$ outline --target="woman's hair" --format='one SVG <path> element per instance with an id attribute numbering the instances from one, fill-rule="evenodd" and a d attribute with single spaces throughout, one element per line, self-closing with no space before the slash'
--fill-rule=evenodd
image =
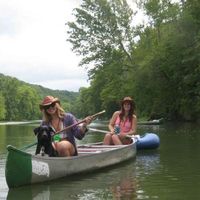
<path id="1" fill-rule="evenodd" d="M 135 115 L 136 113 L 135 114 L 136 108 L 136 106 L 134 101 L 133 100 L 131 101 L 126 101 L 121 103 L 121 111 L 119 115 L 120 119 L 121 122 L 123 120 L 123 116 L 125 115 L 124 105 L 123 107 L 124 103 L 128 102 L 129 104 L 130 102 L 131 107 L 128 114 L 129 121 L 132 121 L 134 113 Z"/>
<path id="2" fill-rule="evenodd" d="M 55 106 L 57 109 L 57 111 L 56 111 L 59 118 L 63 118 L 64 116 L 65 111 L 64 110 L 60 105 L 60 104 L 56 102 Z M 48 122 L 50 122 L 52 118 L 50 114 L 44 109 L 43 112 L 43 121 Z"/>

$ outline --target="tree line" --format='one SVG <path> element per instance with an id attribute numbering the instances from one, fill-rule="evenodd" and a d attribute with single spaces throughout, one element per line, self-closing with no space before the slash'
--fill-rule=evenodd
<path id="1" fill-rule="evenodd" d="M 73 113 L 80 118 L 97 112 L 103 109 L 107 110 L 103 117 L 110 118 L 113 112 L 119 108 L 119 101 L 125 96 L 132 96 L 136 102 L 138 117 L 148 117 L 153 116 L 157 118 L 162 117 L 173 120 L 189 120 L 193 121 L 199 119 L 200 111 L 200 58 L 199 54 L 200 50 L 200 1 L 192 0 L 185 0 L 175 3 L 169 0 L 135 0 L 137 7 L 132 8 L 125 0 L 83 0 L 79 8 L 74 9 L 74 21 L 67 23 L 68 27 L 68 36 L 67 40 L 72 44 L 72 50 L 83 57 L 79 65 L 88 69 L 88 74 L 90 81 L 90 87 L 86 88 L 80 88 L 79 93 L 67 92 L 69 91 L 52 90 L 39 86 L 28 84 L 11 77 L 0 74 L 0 120 L 18 120 L 41 119 L 41 114 L 38 105 L 44 96 L 51 95 L 59 97 L 65 110 Z M 145 23 L 135 24 L 138 9 L 142 11 L 145 15 L 145 19 L 148 19 Z"/>
<path id="2" fill-rule="evenodd" d="M 91 84 L 89 88 L 81 88 L 76 103 L 73 107 L 74 112 L 84 115 L 90 112 L 94 113 L 106 108 L 107 114 L 105 115 L 110 116 L 119 106 L 118 102 L 125 96 L 132 96 L 136 102 L 138 117 L 146 116 L 163 117 L 172 120 L 189 120 L 193 121 L 198 119 L 200 114 L 200 58 L 199 54 L 200 50 L 200 1 L 192 0 L 182 0 L 175 3 L 170 0 L 141 0 L 135 1 L 137 6 L 133 9 L 125 0 L 83 0 L 81 6 L 73 10 L 75 21 L 67 22 L 68 28 L 68 36 L 67 40 L 71 43 L 73 51 L 82 57 L 80 65 L 88 70 L 88 74 Z M 145 23 L 135 24 L 138 9 L 144 13 L 147 20 Z"/>
<path id="3" fill-rule="evenodd" d="M 45 96 L 50 95 L 58 97 L 61 100 L 62 106 L 66 111 L 70 111 L 70 108 L 77 97 L 79 93 L 60 90 L 53 90 L 37 85 L 29 84 L 12 77 L 0 74 L 0 89 L 1 87 L 0 94 L 0 120 L 5 121 L 28 120 L 41 119 L 41 113 L 39 109 L 39 104 Z"/>

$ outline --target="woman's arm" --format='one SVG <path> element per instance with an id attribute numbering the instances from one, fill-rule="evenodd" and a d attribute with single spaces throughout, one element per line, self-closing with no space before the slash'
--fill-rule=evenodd
<path id="1" fill-rule="evenodd" d="M 82 124 L 81 129 L 83 134 L 84 134 L 88 131 L 87 124 L 88 126 L 91 122 L 92 120 L 92 117 L 90 116 L 87 117 L 83 120 L 86 121 Z"/>
<path id="2" fill-rule="evenodd" d="M 71 137 L 72 140 L 72 137 L 75 137 L 80 140 L 85 136 L 86 128 L 84 127 L 82 128 L 78 125 L 77 125 L 73 127 L 67 131 L 68 133 L 68 137 Z M 78 122 L 77 118 L 72 114 L 71 113 L 67 113 L 64 118 L 64 123 L 65 127 L 75 124 Z"/>
<path id="3" fill-rule="evenodd" d="M 118 114 L 119 116 L 119 111 L 115 111 L 117 112 L 114 112 L 112 118 L 110 120 L 108 127 L 112 135 L 113 133 L 114 135 L 114 130 L 115 122 L 117 118 Z"/>

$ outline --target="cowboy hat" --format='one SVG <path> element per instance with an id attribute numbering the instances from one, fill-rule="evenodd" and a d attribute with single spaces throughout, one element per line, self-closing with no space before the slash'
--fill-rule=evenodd
<path id="1" fill-rule="evenodd" d="M 130 97 L 123 97 L 125 98 L 121 101 L 122 105 L 124 102 L 132 102 L 133 104 L 133 99 Z"/>
<path id="2" fill-rule="evenodd" d="M 55 102 L 56 104 L 56 102 L 60 104 L 60 100 L 59 99 L 52 96 L 46 96 L 41 103 L 40 106 L 41 109 L 46 106 L 50 105 Z"/>

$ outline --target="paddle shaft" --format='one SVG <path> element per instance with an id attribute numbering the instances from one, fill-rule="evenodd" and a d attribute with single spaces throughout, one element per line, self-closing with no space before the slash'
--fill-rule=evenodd
<path id="1" fill-rule="evenodd" d="M 85 122 L 86 122 L 85 118 L 84 120 L 82 120 L 69 126 L 68 126 L 65 128 L 61 130 L 56 132 L 54 135 L 56 135 L 71 128 L 73 128 L 73 127 Z M 105 114 L 105 110 L 102 111 L 97 113 L 93 115 L 91 115 L 92 120 L 93 119 L 99 115 L 103 114 L 104 112 Z"/>
<path id="2" fill-rule="evenodd" d="M 60 133 L 73 127 L 85 122 L 87 120 L 82 120 L 78 122 L 67 127 L 62 130 L 55 133 L 55 135 Z M 20 150 L 25 150 L 33 146 L 37 145 L 37 142 L 35 142 L 33 143 L 28 145 L 21 148 Z M 105 113 L 105 110 L 102 111 L 97 113 L 91 116 L 92 118 L 96 118 L 95 117 L 104 113 Z"/>
<path id="3" fill-rule="evenodd" d="M 33 146 L 37 145 L 38 142 L 33 142 L 35 143 L 32 143 L 21 148 L 20 147 L 20 151 L 21 149 L 22 151 L 27 149 Z"/>
<path id="4" fill-rule="evenodd" d="M 105 134 L 110 132 L 111 131 L 102 130 L 93 128 L 89 128 L 89 130 L 102 133 L 106 133 Z M 135 138 L 139 137 L 139 135 L 126 135 L 126 138 Z"/>
<path id="5" fill-rule="evenodd" d="M 89 128 L 89 130 L 102 133 L 109 133 L 109 131 L 96 129 L 94 128 Z"/>

